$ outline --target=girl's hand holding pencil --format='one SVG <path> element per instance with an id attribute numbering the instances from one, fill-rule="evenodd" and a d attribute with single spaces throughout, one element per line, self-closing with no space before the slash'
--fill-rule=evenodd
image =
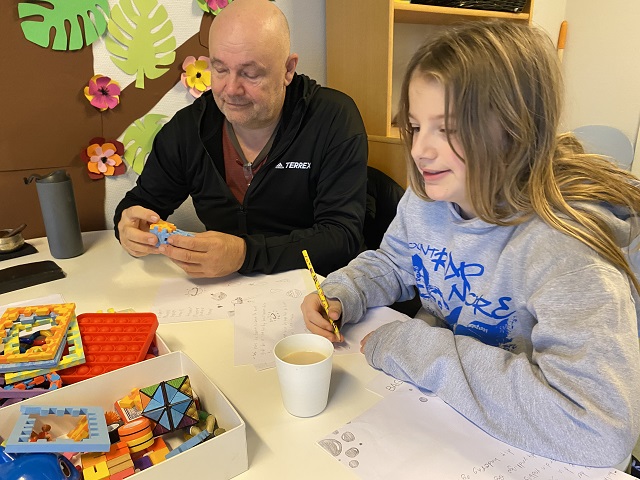
<path id="1" fill-rule="evenodd" d="M 328 317 L 317 293 L 311 293 L 305 297 L 302 303 L 301 308 L 306 327 L 312 333 L 320 335 L 335 343 L 343 342 L 344 338 L 340 332 L 336 334 L 334 328 L 327 318 L 331 318 L 337 328 L 342 312 L 341 303 L 337 300 L 327 299 L 328 307 Z"/>
<path id="2" fill-rule="evenodd" d="M 317 295 L 311 294 L 304 299 L 302 307 L 303 314 L 307 328 L 313 333 L 319 334 L 327 338 L 333 342 L 342 342 L 343 338 L 338 328 L 337 323 L 341 315 L 341 305 L 339 301 L 332 301 L 333 307 L 325 296 L 309 257 L 307 251 L 303 249 L 302 253 L 316 288 Z M 310 302 L 313 308 L 306 313 L 304 306 Z M 333 331 L 333 335 L 326 335 L 323 330 Z M 324 317 L 316 314 L 323 311 L 327 315 Z M 316 331 L 319 326 L 322 331 Z M 309 297 L 316 297 L 310 300 Z M 328 323 L 328 328 L 325 327 Z"/>

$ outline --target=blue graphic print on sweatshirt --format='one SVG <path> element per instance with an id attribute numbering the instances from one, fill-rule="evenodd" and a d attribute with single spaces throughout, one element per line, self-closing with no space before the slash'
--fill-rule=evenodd
<path id="1" fill-rule="evenodd" d="M 437 306 L 439 310 L 431 313 L 442 318 L 455 334 L 474 337 L 486 344 L 510 350 L 513 346 L 510 333 L 515 322 L 514 312 L 509 305 L 511 297 L 501 297 L 496 300 L 487 299 L 475 294 L 472 283 L 474 278 L 481 278 L 485 272 L 485 267 L 478 263 L 455 262 L 452 254 L 445 248 L 439 249 L 419 244 L 410 244 L 411 248 L 420 252 L 412 255 L 412 261 L 416 283 L 421 298 L 427 299 Z M 433 282 L 431 273 L 439 272 L 444 282 L 440 287 Z M 458 322 L 464 312 L 466 319 L 464 325 Z"/>

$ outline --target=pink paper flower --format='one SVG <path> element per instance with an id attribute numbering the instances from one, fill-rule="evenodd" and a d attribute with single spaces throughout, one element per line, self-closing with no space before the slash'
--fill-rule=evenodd
<path id="1" fill-rule="evenodd" d="M 181 82 L 195 98 L 201 97 L 202 93 L 211 89 L 211 66 L 209 58 L 205 56 L 200 56 L 197 60 L 192 56 L 187 56 L 182 65 L 184 71 L 181 75 Z"/>
<path id="2" fill-rule="evenodd" d="M 108 77 L 101 75 L 94 75 L 89 82 L 88 86 L 84 87 L 84 95 L 89 100 L 92 105 L 102 111 L 116 107 L 119 103 L 119 98 L 121 91 L 119 84 Z"/>
<path id="3" fill-rule="evenodd" d="M 198 4 L 200 8 L 206 12 L 216 15 L 233 0 L 197 0 L 197 4 Z"/>
<path id="4" fill-rule="evenodd" d="M 124 152 L 124 146 L 121 142 L 114 140 L 106 141 L 101 137 L 96 137 L 91 140 L 89 146 L 81 151 L 81 158 L 87 162 L 88 174 L 91 179 L 99 179 L 105 176 L 116 176 L 125 172 L 126 167 L 122 159 Z"/>
<path id="5" fill-rule="evenodd" d="M 228 0 L 207 0 L 207 4 L 209 8 L 213 11 L 224 8 L 229 4 Z"/>

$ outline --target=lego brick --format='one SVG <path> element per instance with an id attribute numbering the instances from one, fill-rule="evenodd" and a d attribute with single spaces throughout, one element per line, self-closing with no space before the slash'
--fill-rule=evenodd
<path id="1" fill-rule="evenodd" d="M 111 480 L 121 480 L 134 474 L 135 472 L 133 467 L 131 467 L 121 471 L 111 474 L 109 478 Z"/>
<path id="2" fill-rule="evenodd" d="M 105 455 L 108 466 L 112 460 L 122 458 L 120 457 L 125 456 L 130 457 L 128 448 L 124 442 L 120 442 L 116 444 L 112 444 L 110 450 Z"/>
<path id="3" fill-rule="evenodd" d="M 144 470 L 149 468 L 153 466 L 153 464 L 151 460 L 148 456 L 141 456 L 141 457 L 134 459 L 133 458 L 134 468 L 140 470 Z"/>
<path id="4" fill-rule="evenodd" d="M 126 458 L 121 458 L 119 463 L 114 463 L 110 464 L 107 461 L 107 466 L 109 470 L 110 475 L 113 475 L 117 473 L 130 468 L 133 469 L 134 465 L 129 455 L 127 455 Z"/>
<path id="5" fill-rule="evenodd" d="M 149 457 L 153 465 L 156 465 L 166 460 L 166 456 L 169 452 L 169 448 L 165 448 L 160 450 L 159 450 L 148 453 L 148 457 Z"/>
<path id="6" fill-rule="evenodd" d="M 104 454 L 99 452 L 93 452 L 89 453 L 81 454 L 81 464 L 83 470 L 91 467 L 97 464 L 104 462 L 106 463 L 106 458 Z"/>
<path id="7" fill-rule="evenodd" d="M 105 462 L 101 462 L 91 466 L 83 470 L 83 474 L 84 480 L 103 480 L 109 478 L 109 471 Z"/>

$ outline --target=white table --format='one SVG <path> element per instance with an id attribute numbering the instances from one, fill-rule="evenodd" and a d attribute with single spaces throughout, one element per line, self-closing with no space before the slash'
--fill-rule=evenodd
<path id="1" fill-rule="evenodd" d="M 172 351 L 182 350 L 194 360 L 230 400 L 247 424 L 249 470 L 235 478 L 264 480 L 273 479 L 356 479 L 356 475 L 333 459 L 316 444 L 324 435 L 343 425 L 378 402 L 381 398 L 364 387 L 377 375 L 360 354 L 335 356 L 328 406 L 321 415 L 306 419 L 296 418 L 287 413 L 282 405 L 275 368 L 258 372 L 253 366 L 234 366 L 233 349 L 233 324 L 227 319 L 213 319 L 209 321 L 160 324 L 158 332 Z M 158 289 L 165 278 L 184 276 L 182 271 L 160 254 L 139 259 L 129 256 L 121 247 L 111 231 L 83 233 L 85 254 L 71 259 L 53 259 L 50 255 L 46 238 L 27 240 L 40 251 L 36 254 L 0 262 L 0 268 L 43 260 L 53 260 L 66 272 L 66 278 L 0 295 L 0 305 L 60 293 L 69 302 L 76 302 L 76 314 L 112 308 L 116 310 L 131 308 L 138 312 L 149 311 Z"/>

